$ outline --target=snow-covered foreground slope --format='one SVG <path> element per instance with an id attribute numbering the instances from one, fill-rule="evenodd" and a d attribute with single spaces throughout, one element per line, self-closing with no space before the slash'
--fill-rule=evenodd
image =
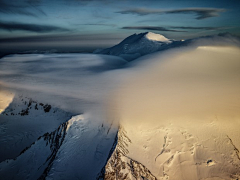
<path id="1" fill-rule="evenodd" d="M 0 163 L 0 176 L 4 179 L 14 179 L 18 180 L 23 179 L 80 179 L 95 179 L 98 175 L 102 167 L 104 166 L 115 139 L 117 129 L 108 124 L 99 124 L 83 115 L 77 115 L 61 125 L 54 131 L 50 133 L 47 133 L 40 137 L 29 147 L 24 150 L 17 158 L 6 160 Z"/>
<path id="2" fill-rule="evenodd" d="M 29 146 L 36 141 L 38 137 L 48 132 L 54 131 L 59 125 L 69 120 L 73 113 L 67 112 L 60 109 L 52 106 L 48 104 L 43 104 L 42 102 L 38 102 L 26 97 L 16 95 L 10 104 L 0 115 L 1 130 L 0 135 L 0 142 L 1 146 L 0 151 L 0 162 L 7 159 L 12 159 L 17 157 L 24 148 Z"/>
<path id="3" fill-rule="evenodd" d="M 227 180 L 240 178 L 240 165 L 239 152 L 235 145 L 230 137 L 223 133 L 219 133 L 213 132 L 208 134 L 210 137 L 205 139 L 199 138 L 198 134 L 196 133 L 191 134 L 193 128 L 170 125 L 166 127 L 143 127 L 140 125 L 124 125 L 124 129 L 125 133 L 128 138 L 120 138 L 117 146 L 106 166 L 105 179 L 154 179 L 167 180 L 165 179 L 180 180 L 215 179 L 217 180 L 222 179 Z M 199 130 L 203 133 L 207 131 L 213 131 L 212 127 Z M 119 136 L 123 136 L 121 132 Z M 126 148 L 123 150 L 122 146 Z"/>

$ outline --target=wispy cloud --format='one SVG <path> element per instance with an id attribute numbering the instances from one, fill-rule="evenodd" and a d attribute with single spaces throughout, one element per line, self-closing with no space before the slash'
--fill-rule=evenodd
<path id="1" fill-rule="evenodd" d="M 163 31 L 178 32 L 187 32 L 185 31 L 177 30 L 165 28 L 166 27 L 152 26 L 125 26 L 127 27 L 122 27 L 122 29 L 128 29 L 139 30 L 143 30 L 158 31 Z"/>
<path id="2" fill-rule="evenodd" d="M 98 23 L 87 23 L 85 24 L 75 24 L 77 25 L 81 25 L 94 26 L 103 26 L 114 27 L 118 26 L 116 24 L 112 24 Z"/>
<path id="3" fill-rule="evenodd" d="M 130 9 L 116 12 L 118 13 L 125 14 L 134 14 L 141 15 L 158 14 L 195 14 L 197 20 L 205 19 L 207 18 L 220 16 L 220 13 L 227 11 L 225 9 L 215 8 L 187 8 L 168 10 L 155 9 L 143 8 L 134 8 L 136 9 Z"/>
<path id="4" fill-rule="evenodd" d="M 176 29 L 192 30 L 215 30 L 226 29 L 226 27 L 201 27 L 187 26 L 171 26 L 171 28 Z"/>
<path id="5" fill-rule="evenodd" d="M 68 29 L 63 28 L 55 26 L 47 25 L 30 24 L 21 23 L 13 22 L 1 22 L 0 20 L 0 29 L 1 29 L 9 31 L 15 31 L 17 30 L 28 31 L 42 33 L 50 32 L 55 31 L 68 31 Z"/>
<path id="6" fill-rule="evenodd" d="M 214 31 L 226 29 L 233 28 L 231 27 L 213 27 L 207 26 L 203 27 L 191 26 L 170 26 L 166 27 L 156 26 L 125 26 L 127 27 L 122 27 L 121 29 L 144 30 L 157 31 L 161 31 L 178 32 L 188 32 L 193 30 L 197 30 Z"/>
<path id="7" fill-rule="evenodd" d="M 40 8 L 39 7 L 40 1 L 38 0 L 19 1 L 12 1 L 14 2 L 4 0 L 0 0 L 0 13 L 11 14 L 19 14 L 29 16 L 38 17 L 38 13 L 39 14 L 46 16 L 46 13 Z"/>

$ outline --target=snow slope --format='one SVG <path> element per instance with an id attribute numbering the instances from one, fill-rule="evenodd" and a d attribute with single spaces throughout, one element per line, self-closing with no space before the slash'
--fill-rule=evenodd
<path id="1" fill-rule="evenodd" d="M 12 100 L 14 96 L 15 95 L 11 92 L 2 90 L 0 94 L 0 113 L 2 113 L 5 109 L 6 108 L 7 108 L 12 101 Z"/>
<path id="2" fill-rule="evenodd" d="M 202 128 L 196 133 L 191 133 L 197 129 L 187 126 L 183 121 L 182 126 L 171 125 L 163 126 L 155 126 L 147 127 L 142 124 L 132 125 L 126 124 L 122 125 L 129 140 L 124 139 L 118 142 L 117 148 L 109 160 L 106 166 L 105 179 L 118 179 L 114 177 L 122 177 L 134 179 L 157 179 L 164 180 L 168 179 L 175 180 L 186 180 L 209 179 L 225 179 L 223 180 L 237 179 L 240 177 L 239 154 L 236 147 L 231 139 L 226 134 L 216 132 L 208 133 L 211 138 L 199 138 L 199 133 L 204 133 L 213 131 L 214 128 Z M 125 150 L 125 154 L 119 151 L 121 144 L 128 144 Z"/>
<path id="3" fill-rule="evenodd" d="M 24 148 L 29 146 L 36 141 L 39 136 L 41 136 L 47 132 L 51 132 L 52 131 L 61 124 L 68 120 L 74 113 L 64 111 L 64 110 L 54 107 L 48 104 L 43 104 L 42 102 L 38 102 L 29 98 L 22 96 L 15 95 L 15 96 L 10 104 L 0 115 L 1 130 L 0 133 L 0 142 L 1 146 L 0 151 L 0 162 L 1 162 L 7 159 L 12 159 L 17 157 Z"/>
<path id="4" fill-rule="evenodd" d="M 15 179 L 17 180 L 24 179 L 84 179 L 88 180 L 95 179 L 106 161 L 115 138 L 117 129 L 111 126 L 104 124 L 100 124 L 94 123 L 83 115 L 77 115 L 61 125 L 53 132 L 44 134 L 45 135 L 39 137 L 37 141 L 23 151 L 21 153 L 17 158 L 6 160 L 0 163 L 0 176 L 4 179 Z"/>

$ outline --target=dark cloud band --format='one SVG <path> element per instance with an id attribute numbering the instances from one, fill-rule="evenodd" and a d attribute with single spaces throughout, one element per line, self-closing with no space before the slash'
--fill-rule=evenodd
<path id="1" fill-rule="evenodd" d="M 185 32 L 187 31 L 182 31 L 178 30 L 168 29 L 163 27 L 155 26 L 125 26 L 127 27 L 122 27 L 122 29 L 128 29 L 139 30 L 143 30 L 158 31 L 162 31 L 177 32 Z"/>
<path id="2" fill-rule="evenodd" d="M 134 14 L 141 15 L 158 14 L 196 14 L 196 19 L 200 20 L 203 19 L 209 18 L 211 17 L 215 17 L 219 16 L 219 14 L 226 11 L 225 9 L 215 8 L 188 8 L 169 10 L 152 9 L 144 8 L 138 8 L 134 9 L 131 9 L 117 12 L 117 13 L 126 14 Z"/>
<path id="3" fill-rule="evenodd" d="M 68 31 L 68 29 L 63 28 L 55 26 L 45 25 L 29 24 L 20 23 L 12 22 L 1 22 L 0 20 L 0 29 L 6 30 L 9 31 L 15 31 L 17 30 L 28 31 L 42 33 L 50 32 L 55 31 Z"/>
<path id="4" fill-rule="evenodd" d="M 201 27 L 187 26 L 171 26 L 171 28 L 176 29 L 192 30 L 213 30 L 226 29 L 226 27 Z"/>

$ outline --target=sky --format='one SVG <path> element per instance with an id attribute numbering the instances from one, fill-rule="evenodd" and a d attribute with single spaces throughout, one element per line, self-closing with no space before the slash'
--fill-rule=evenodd
<path id="1" fill-rule="evenodd" d="M 14 0 L 10 1 L 6 0 L 0 0 L 0 51 L 8 51 L 17 52 L 30 50 L 69 51 L 83 52 L 90 48 L 102 48 L 109 47 L 119 42 L 131 34 L 149 31 L 161 34 L 171 39 L 186 39 L 215 34 L 228 32 L 240 36 L 240 1 L 236 0 L 190 0 L 181 1 L 169 0 L 72 0 Z"/>

